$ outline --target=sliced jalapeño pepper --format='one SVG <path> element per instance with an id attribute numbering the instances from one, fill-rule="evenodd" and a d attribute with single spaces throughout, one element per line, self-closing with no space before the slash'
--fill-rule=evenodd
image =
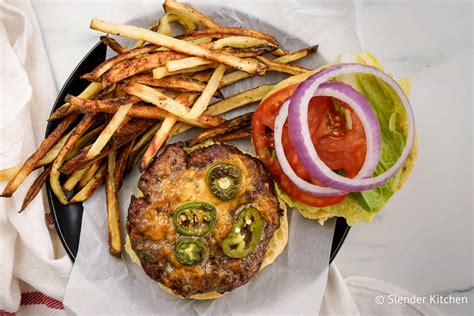
<path id="1" fill-rule="evenodd" d="M 236 196 L 241 183 L 242 175 L 241 170 L 237 167 L 233 165 L 225 163 L 219 163 L 221 164 L 216 164 L 210 168 L 207 174 L 207 182 L 210 189 L 213 194 L 219 199 L 225 201 L 233 199 Z"/>
<path id="2" fill-rule="evenodd" d="M 230 258 L 242 258 L 248 255 L 254 251 L 260 242 L 265 223 L 261 217 L 258 210 L 251 207 L 249 207 L 242 210 L 232 228 L 231 232 L 223 242 L 222 247 L 223 252 Z"/>
<path id="3" fill-rule="evenodd" d="M 208 250 L 206 246 L 201 240 L 195 239 L 186 238 L 181 240 L 177 242 L 174 248 L 174 253 L 177 260 L 182 264 L 188 266 L 199 264 L 201 262 L 202 262 Z"/>
<path id="4" fill-rule="evenodd" d="M 181 205 L 177 208 L 173 216 L 173 221 L 177 232 L 182 235 L 191 236 L 202 236 L 207 234 L 215 227 L 216 221 L 216 209 L 213 205 L 206 202 L 192 201 L 193 202 L 188 202 Z"/>

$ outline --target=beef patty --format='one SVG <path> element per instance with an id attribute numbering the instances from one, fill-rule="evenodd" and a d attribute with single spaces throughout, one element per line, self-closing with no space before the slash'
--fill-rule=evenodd
<path id="1" fill-rule="evenodd" d="M 274 190 L 272 180 L 259 160 L 238 150 L 232 146 L 216 144 L 187 153 L 182 144 L 174 144 L 167 147 L 161 155 L 149 166 L 140 179 L 138 186 L 143 194 L 140 198 L 133 196 L 128 212 L 127 229 L 131 242 L 132 249 L 137 253 L 144 271 L 153 279 L 168 287 L 176 294 L 186 297 L 200 293 L 216 292 L 223 293 L 234 289 L 248 282 L 259 270 L 269 242 L 280 223 L 278 203 Z M 223 165 L 240 170 L 240 184 L 233 194 L 224 197 L 216 195 L 211 186 L 208 174 L 211 169 Z M 215 221 L 211 223 L 210 214 L 197 213 L 197 217 L 191 218 L 191 225 L 208 219 L 206 228 L 197 235 L 182 230 L 177 222 L 190 225 L 186 215 L 181 214 L 177 217 L 173 215 L 190 201 L 203 202 L 214 206 Z M 182 260 L 176 249 L 177 243 L 190 240 L 196 241 L 197 248 L 204 246 L 205 251 L 196 252 L 196 246 L 183 253 L 199 260 L 190 263 Z M 256 226 L 245 226 L 245 223 L 255 225 L 244 212 L 250 209 L 257 210 L 260 218 L 260 233 L 257 244 L 251 239 L 259 230 Z M 239 252 L 235 243 L 235 236 L 243 236 L 245 251 L 236 256 Z M 229 187 L 229 183 L 223 182 L 223 188 Z M 227 241 L 227 255 L 223 249 Z"/>

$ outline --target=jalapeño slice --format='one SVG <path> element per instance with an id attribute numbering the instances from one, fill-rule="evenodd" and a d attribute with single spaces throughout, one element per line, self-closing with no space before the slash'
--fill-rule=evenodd
<path id="1" fill-rule="evenodd" d="M 195 239 L 186 238 L 181 240 L 177 242 L 174 248 L 174 253 L 177 260 L 182 264 L 188 266 L 194 265 L 198 264 L 202 262 L 208 250 L 206 246 L 201 240 Z"/>
<path id="2" fill-rule="evenodd" d="M 223 242 L 222 247 L 223 252 L 230 258 L 242 258 L 252 253 L 256 248 L 260 242 L 265 223 L 261 217 L 258 210 L 251 207 L 249 207 L 242 210 L 232 228 L 231 232 Z"/>
<path id="3" fill-rule="evenodd" d="M 177 208 L 173 216 L 173 221 L 176 230 L 179 234 L 187 236 L 202 236 L 207 234 L 215 227 L 216 221 L 216 208 L 211 204 L 206 202 L 192 201 L 193 202 L 188 202 L 181 205 Z"/>
<path id="4" fill-rule="evenodd" d="M 231 164 L 223 163 L 213 165 L 208 171 L 207 176 L 207 181 L 209 188 L 214 195 L 219 199 L 223 201 L 231 200 L 236 196 L 239 189 L 241 183 L 242 175 L 241 170 L 237 167 Z"/>

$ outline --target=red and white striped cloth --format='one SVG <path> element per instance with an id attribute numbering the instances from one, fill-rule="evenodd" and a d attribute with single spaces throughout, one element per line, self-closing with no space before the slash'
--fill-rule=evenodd
<path id="1" fill-rule="evenodd" d="M 45 129 L 47 117 L 57 93 L 48 59 L 43 44 L 40 28 L 31 4 L 26 0 L 0 0 L 0 169 L 16 166 L 31 154 L 40 142 Z M 38 173 L 36 170 L 15 193 L 13 197 L 8 199 L 0 198 L 0 315 L 30 314 L 39 315 L 64 315 L 65 311 L 62 302 L 72 266 L 71 262 L 60 245 L 53 224 L 52 217 L 40 193 L 23 213 L 18 214 L 24 195 Z M 6 182 L 0 181 L 0 192 L 4 187 Z"/>

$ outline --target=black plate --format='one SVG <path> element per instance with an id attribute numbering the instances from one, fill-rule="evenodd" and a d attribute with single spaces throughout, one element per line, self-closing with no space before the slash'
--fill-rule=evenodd
<path id="1" fill-rule="evenodd" d="M 55 227 L 62 243 L 71 260 L 75 260 L 78 250 L 82 220 L 83 208 L 81 203 L 66 205 L 62 205 L 55 196 L 48 182 L 47 183 L 47 192 L 49 205 L 53 214 Z M 53 111 L 62 105 L 67 94 L 77 95 L 83 91 L 90 82 L 83 80 L 79 76 L 92 70 L 103 61 L 105 60 L 107 47 L 102 42 L 98 42 L 83 59 L 74 70 L 62 88 L 54 104 Z M 336 223 L 332 245 L 330 259 L 330 263 L 334 259 L 343 243 L 349 230 L 349 227 L 344 218 L 338 218 Z M 58 123 L 52 122 L 47 125 L 46 135 L 49 135 Z"/>

